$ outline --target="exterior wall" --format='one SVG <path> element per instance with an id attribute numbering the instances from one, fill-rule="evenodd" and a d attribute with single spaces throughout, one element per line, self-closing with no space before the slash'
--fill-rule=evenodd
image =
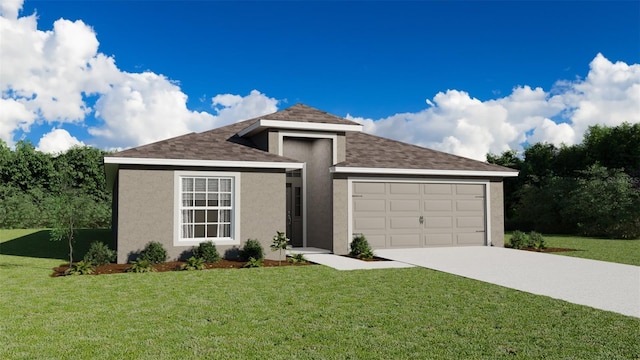
<path id="1" fill-rule="evenodd" d="M 348 201 L 351 201 L 348 197 L 348 183 L 346 178 L 343 179 L 335 178 L 333 180 L 333 242 L 332 251 L 336 254 L 347 254 L 350 250 L 347 242 L 348 236 Z"/>
<path id="2" fill-rule="evenodd" d="M 331 226 L 333 222 L 332 209 L 332 179 L 329 171 L 332 161 L 332 139 L 285 138 L 283 142 L 283 156 L 306 162 L 306 177 L 304 178 L 303 191 L 306 195 L 303 205 L 306 211 L 306 233 L 306 246 L 328 249 L 332 249 L 332 231 Z"/>
<path id="3" fill-rule="evenodd" d="M 279 252 L 272 252 L 269 247 L 277 231 L 286 231 L 286 214 L 285 173 L 259 173 L 241 173 L 241 229 L 240 233 L 242 246 L 248 238 L 258 239 L 264 247 L 266 258 L 278 260 Z M 223 247 L 218 247 L 219 251 Z"/>
<path id="4" fill-rule="evenodd" d="M 117 235 L 118 263 L 126 263 L 135 258 L 148 242 L 155 241 L 162 243 L 169 253 L 170 258 L 175 258 L 180 254 L 173 247 L 174 200 L 173 172 L 159 170 L 153 171 L 120 169 L 118 183 L 118 206 Z"/>
<path id="5" fill-rule="evenodd" d="M 159 241 L 167 250 L 170 261 L 183 258 L 191 252 L 193 246 L 174 246 L 174 170 L 143 170 L 119 169 L 117 197 L 118 207 L 117 219 L 115 228 L 118 254 L 117 263 L 125 263 L 134 259 L 149 241 Z M 277 259 L 279 253 L 270 251 L 269 246 L 276 232 L 285 230 L 285 172 L 242 172 L 240 178 L 240 226 L 239 233 L 240 247 L 250 238 L 258 239 L 265 249 L 265 256 L 270 259 Z M 216 245 L 217 249 L 222 256 L 233 257 L 237 254 L 237 246 L 224 246 Z"/>
<path id="6" fill-rule="evenodd" d="M 340 133 L 342 134 L 338 134 L 337 141 L 337 163 L 341 162 L 346 161 L 346 137 L 344 133 Z"/>
<path id="7" fill-rule="evenodd" d="M 491 241 L 493 246 L 504 247 L 504 205 L 503 182 L 502 180 L 498 181 L 492 181 L 490 184 L 490 207 L 491 217 L 490 221 L 491 227 Z"/>

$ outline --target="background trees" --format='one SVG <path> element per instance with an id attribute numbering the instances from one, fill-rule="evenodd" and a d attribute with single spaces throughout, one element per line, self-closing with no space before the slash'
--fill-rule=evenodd
<path id="1" fill-rule="evenodd" d="M 621 238 L 640 238 L 640 124 L 631 125 L 626 123 L 616 127 L 592 126 L 585 135 L 582 144 L 558 147 L 551 144 L 535 144 L 526 149 L 521 160 L 512 150 L 499 155 L 487 155 L 488 162 L 520 170 L 519 178 L 505 179 L 505 212 L 507 229 L 533 230 L 550 233 L 577 233 L 582 235 Z"/>
<path id="2" fill-rule="evenodd" d="M 60 223 L 61 211 L 61 204 L 81 204 L 81 207 L 75 206 L 82 213 L 75 216 L 75 228 L 104 228 L 110 226 L 111 214 L 111 195 L 107 192 L 102 158 L 106 152 L 90 147 L 76 147 L 56 156 L 40 152 L 28 141 L 19 141 L 13 150 L 0 140 L 0 228 L 10 228 L 55 227 Z"/>

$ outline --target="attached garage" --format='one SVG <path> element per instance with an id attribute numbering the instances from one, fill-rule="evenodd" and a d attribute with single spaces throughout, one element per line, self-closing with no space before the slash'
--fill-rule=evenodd
<path id="1" fill-rule="evenodd" d="M 427 182 L 395 181 L 362 181 L 351 181 L 351 234 L 364 234 L 374 249 L 449 246 L 468 246 L 487 245 L 489 228 L 487 199 L 488 195 L 488 183 L 476 182 Z"/>

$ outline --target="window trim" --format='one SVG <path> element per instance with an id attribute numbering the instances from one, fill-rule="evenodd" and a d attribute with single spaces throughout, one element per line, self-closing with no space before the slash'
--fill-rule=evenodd
<path id="1" fill-rule="evenodd" d="M 237 172 L 194 171 L 174 171 L 174 227 L 173 246 L 196 246 L 202 242 L 211 241 L 217 245 L 240 245 L 240 210 L 241 196 L 240 198 L 241 189 L 240 185 L 241 181 L 241 173 Z M 181 203 L 182 183 L 181 179 L 186 177 L 221 178 L 232 178 L 231 233 L 230 238 L 206 238 L 200 239 L 182 238 L 181 207 Z"/>

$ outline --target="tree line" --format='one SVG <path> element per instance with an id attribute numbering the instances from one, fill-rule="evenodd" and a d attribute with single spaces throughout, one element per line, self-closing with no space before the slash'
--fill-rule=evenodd
<path id="1" fill-rule="evenodd" d="M 76 147 L 57 155 L 51 155 L 39 151 L 28 141 L 19 141 L 12 150 L 6 143 L 0 140 L 0 228 L 54 228 L 64 221 L 68 221 L 70 210 L 74 214 L 73 218 L 74 226 L 78 228 L 109 228 L 111 224 L 111 196 L 106 187 L 103 159 L 107 152 L 91 147 Z"/>
<path id="2" fill-rule="evenodd" d="M 488 162 L 520 170 L 519 177 L 505 179 L 505 218 L 507 230 L 519 230 L 561 234 L 577 234 L 589 236 L 629 239 L 640 237 L 640 124 L 624 124 L 613 127 L 596 125 L 589 128 L 581 144 L 557 147 L 546 143 L 537 143 L 527 148 L 521 156 L 511 149 L 499 155 L 487 154 Z"/>

